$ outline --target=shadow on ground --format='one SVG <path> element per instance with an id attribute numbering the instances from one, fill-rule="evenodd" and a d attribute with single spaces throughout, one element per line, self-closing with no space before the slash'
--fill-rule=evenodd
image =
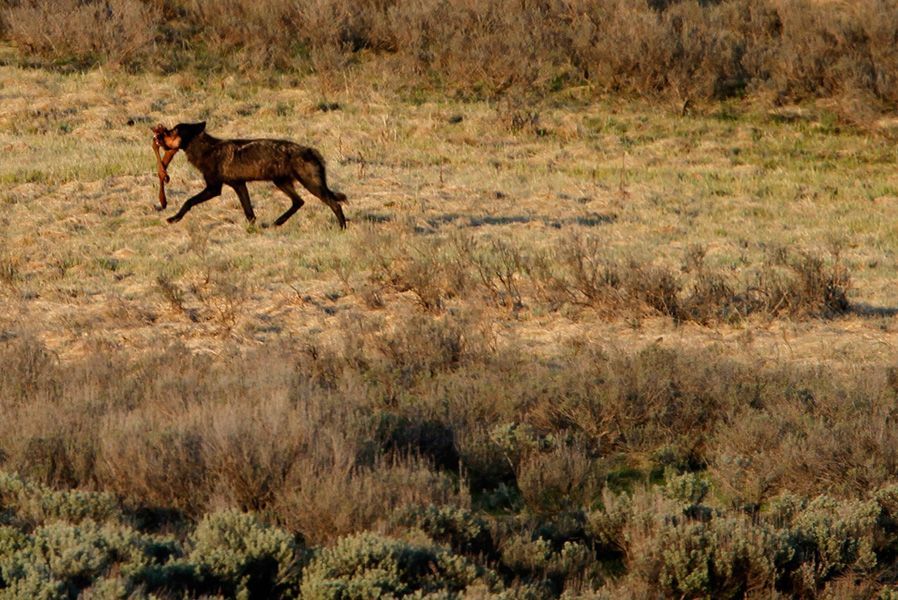
<path id="1" fill-rule="evenodd" d="M 893 317 L 898 315 L 898 307 L 890 307 L 876 306 L 864 303 L 852 302 L 849 309 L 849 314 L 853 314 L 860 317 L 874 318 L 885 317 Z"/>
<path id="2" fill-rule="evenodd" d="M 472 228 L 521 224 L 541 223 L 545 226 L 556 229 L 574 225 L 585 227 L 596 227 L 616 222 L 618 215 L 610 214 L 593 213 L 562 218 L 555 218 L 525 215 L 475 215 L 452 213 L 424 218 L 425 225 L 419 225 L 416 229 L 416 233 L 431 233 L 442 226 L 452 224 L 463 227 Z M 391 214 L 371 212 L 364 212 L 355 217 L 361 221 L 378 224 L 393 222 L 396 218 Z"/>

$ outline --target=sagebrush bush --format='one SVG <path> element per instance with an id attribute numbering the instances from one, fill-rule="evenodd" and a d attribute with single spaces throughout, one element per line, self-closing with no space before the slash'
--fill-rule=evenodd
<path id="1" fill-rule="evenodd" d="M 63 597 L 75 597 L 94 583 L 118 570 L 124 576 L 119 583 L 128 594 L 144 583 L 142 573 L 147 568 L 160 565 L 178 552 L 177 544 L 170 539 L 147 536 L 118 525 L 100 525 L 88 520 L 76 525 L 59 521 L 41 526 L 26 534 L 9 527 L 0 527 L 0 595 L 13 598 L 36 597 L 56 598 Z"/>
<path id="2" fill-rule="evenodd" d="M 819 587 L 822 582 L 848 570 L 859 572 L 869 571 L 876 566 L 876 557 L 873 550 L 874 543 L 873 530 L 880 512 L 880 507 L 873 501 L 839 502 L 832 497 L 820 496 L 811 501 L 793 518 L 790 529 L 791 543 L 799 554 L 798 560 L 803 563 L 794 579 L 793 585 L 806 593 L 811 593 Z"/>
<path id="3" fill-rule="evenodd" d="M 0 598 L 125 597 L 143 597 L 148 593 L 197 596 L 214 594 L 232 597 L 269 598 L 294 598 L 298 592 L 303 546 L 293 534 L 264 524 L 253 514 L 225 511 L 206 514 L 182 542 L 171 536 L 141 533 L 128 525 L 125 514 L 108 495 L 50 490 L 1 472 L 5 490 L 0 497 L 4 524 L 0 524 Z M 106 518 L 113 511 L 117 517 L 101 524 L 89 518 L 88 513 Z M 34 516 L 34 505 L 54 508 L 40 514 L 42 521 Z"/>
<path id="4" fill-rule="evenodd" d="M 286 532 L 263 524 L 254 515 L 232 511 L 226 511 L 205 515 L 190 536 L 190 550 L 186 558 L 221 582 L 222 591 L 230 595 L 254 597 L 294 597 L 299 582 L 300 548 L 295 538 Z"/>
<path id="5" fill-rule="evenodd" d="M 53 490 L 8 473 L 0 472 L 0 506 L 13 511 L 17 518 L 40 526 L 52 520 L 62 520 L 72 523 L 78 523 L 84 520 L 100 522 L 120 520 L 122 517 L 119 505 L 114 496 L 108 493 L 84 492 L 76 490 Z"/>
<path id="6" fill-rule="evenodd" d="M 535 582 L 549 582 L 556 594 L 568 587 L 581 583 L 580 581 L 592 574 L 590 568 L 597 563 L 592 551 L 582 543 L 574 541 L 564 541 L 560 548 L 555 548 L 551 542 L 541 537 L 531 540 L 529 535 L 524 534 L 511 537 L 501 547 L 501 564 L 518 575 Z"/>
<path id="7" fill-rule="evenodd" d="M 461 554 L 490 555 L 495 549 L 491 533 L 485 520 L 465 509 L 453 507 L 420 506 L 408 508 L 397 516 L 397 524 L 407 527 L 414 527 L 419 529 L 435 542 L 448 546 L 455 552 Z"/>
<path id="8" fill-rule="evenodd" d="M 419 546 L 369 533 L 365 533 L 340 539 L 334 546 L 323 548 L 304 570 L 301 596 L 311 599 L 363 599 L 387 596 L 402 596 L 416 593 L 423 594 L 441 593 L 457 594 L 476 583 L 490 579 L 490 574 L 459 556 L 438 547 Z"/>
<path id="9" fill-rule="evenodd" d="M 647 584 L 654 584 L 668 597 L 696 597 L 735 598 L 744 596 L 750 590 L 771 590 L 775 589 L 778 560 L 781 564 L 789 552 L 782 535 L 772 528 L 753 523 L 744 517 L 729 518 L 711 518 L 709 522 L 693 521 L 683 518 L 668 520 L 657 525 L 657 529 L 630 547 L 633 574 L 644 579 Z"/>

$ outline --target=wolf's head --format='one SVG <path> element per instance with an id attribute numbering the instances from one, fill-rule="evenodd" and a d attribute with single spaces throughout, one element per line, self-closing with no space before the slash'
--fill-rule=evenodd
<path id="1" fill-rule="evenodd" d="M 158 128 L 154 130 L 156 140 L 161 147 L 166 150 L 179 149 L 186 149 L 189 144 L 200 134 L 204 131 L 206 122 L 200 122 L 198 123 L 181 123 L 170 129 Z"/>

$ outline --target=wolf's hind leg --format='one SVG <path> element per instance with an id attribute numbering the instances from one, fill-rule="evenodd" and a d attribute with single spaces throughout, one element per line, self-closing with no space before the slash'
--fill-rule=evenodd
<path id="1" fill-rule="evenodd" d="M 297 173 L 297 177 L 302 185 L 323 202 L 333 211 L 337 218 L 341 229 L 346 229 L 346 220 L 340 205 L 341 199 L 345 201 L 345 196 L 336 194 L 328 188 L 325 179 L 323 166 L 321 166 L 319 172 L 313 177 L 305 176 L 301 173 Z"/>
<path id="2" fill-rule="evenodd" d="M 279 189 L 291 199 L 292 204 L 281 216 L 277 218 L 273 224 L 276 226 L 282 225 L 300 209 L 305 203 L 295 190 L 292 179 L 277 179 L 273 181 Z"/>

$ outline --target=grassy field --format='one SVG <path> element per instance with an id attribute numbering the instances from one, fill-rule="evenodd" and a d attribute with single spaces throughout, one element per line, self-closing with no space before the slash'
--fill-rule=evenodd
<path id="1" fill-rule="evenodd" d="M 104 68 L 72 73 L 14 66 L 9 61 L 0 71 L 0 462 L 7 474 L 0 478 L 0 595 L 61 597 L 87 589 L 97 597 L 212 595 L 363 597 L 404 593 L 521 597 L 888 597 L 895 570 L 898 458 L 894 431 L 898 206 L 894 120 L 884 117 L 863 127 L 845 122 L 827 101 L 774 108 L 751 102 L 680 103 L 604 97 L 574 86 L 535 102 L 455 100 L 427 89 L 380 84 L 391 76 L 382 62 L 362 65 L 349 78 L 130 73 Z M 158 213 L 149 126 L 198 120 L 220 137 L 281 136 L 315 147 L 327 158 L 331 186 L 347 194 L 349 228 L 341 233 L 330 211 L 305 192 L 306 206 L 279 230 L 249 226 L 231 190 L 171 226 L 163 220 L 203 184 L 181 154 L 170 168 L 169 211 Z M 272 185 L 250 185 L 260 221 L 272 221 L 289 203 Z"/>
<path id="2" fill-rule="evenodd" d="M 4 305 L 8 328 L 29 327 L 59 355 L 77 357 L 91 343 L 131 349 L 154 348 L 168 340 L 182 340 L 199 350 L 218 351 L 224 343 L 251 346 L 298 333 L 331 334 L 346 315 L 371 311 L 369 291 L 381 298 L 372 311 L 391 320 L 416 309 L 416 293 L 383 284 L 384 262 L 395 278 L 429 261 L 451 261 L 449 242 L 507 243 L 525 257 L 570 245 L 573 238 L 595 239 L 607 257 L 669 267 L 688 284 L 689 273 L 678 273 L 696 251 L 705 252 L 704 264 L 742 282 L 776 253 L 810 253 L 832 262 L 836 253 L 851 275 L 851 311 L 838 320 L 741 319 L 730 327 L 678 326 L 669 319 L 608 320 L 589 311 L 556 310 L 534 296 L 533 284 L 520 267 L 512 277 L 522 299 L 511 311 L 480 285 L 446 300 L 446 306 L 485 312 L 500 336 L 518 339 L 548 352 L 573 335 L 607 336 L 628 345 L 663 334 L 669 342 L 753 338 L 764 352 L 791 348 L 798 358 L 852 362 L 886 357 L 894 339 L 890 316 L 897 307 L 891 292 L 898 218 L 898 177 L 892 168 L 894 153 L 888 136 L 841 126 L 824 108 L 753 112 L 740 106 L 714 105 L 681 117 L 673 107 L 617 101 L 580 101 L 574 91 L 535 108 L 378 94 L 362 81 L 322 96 L 313 83 L 265 86 L 217 77 L 200 87 L 187 75 L 164 78 L 96 72 L 70 76 L 5 67 L 0 75 L 5 109 L 0 124 L 2 145 Z M 194 211 L 179 227 L 168 227 L 156 210 L 152 154 L 147 141 L 148 125 L 202 119 L 218 136 L 286 136 L 318 148 L 327 157 L 335 186 L 350 196 L 351 230 L 337 233 L 330 212 L 313 198 L 289 226 L 271 232 L 247 226 L 232 191 Z M 202 186 L 198 174 L 178 155 L 169 188 L 171 211 Z M 272 185 L 256 184 L 251 189 L 262 221 L 271 221 L 288 203 Z M 332 102 L 339 110 L 320 110 Z"/>

